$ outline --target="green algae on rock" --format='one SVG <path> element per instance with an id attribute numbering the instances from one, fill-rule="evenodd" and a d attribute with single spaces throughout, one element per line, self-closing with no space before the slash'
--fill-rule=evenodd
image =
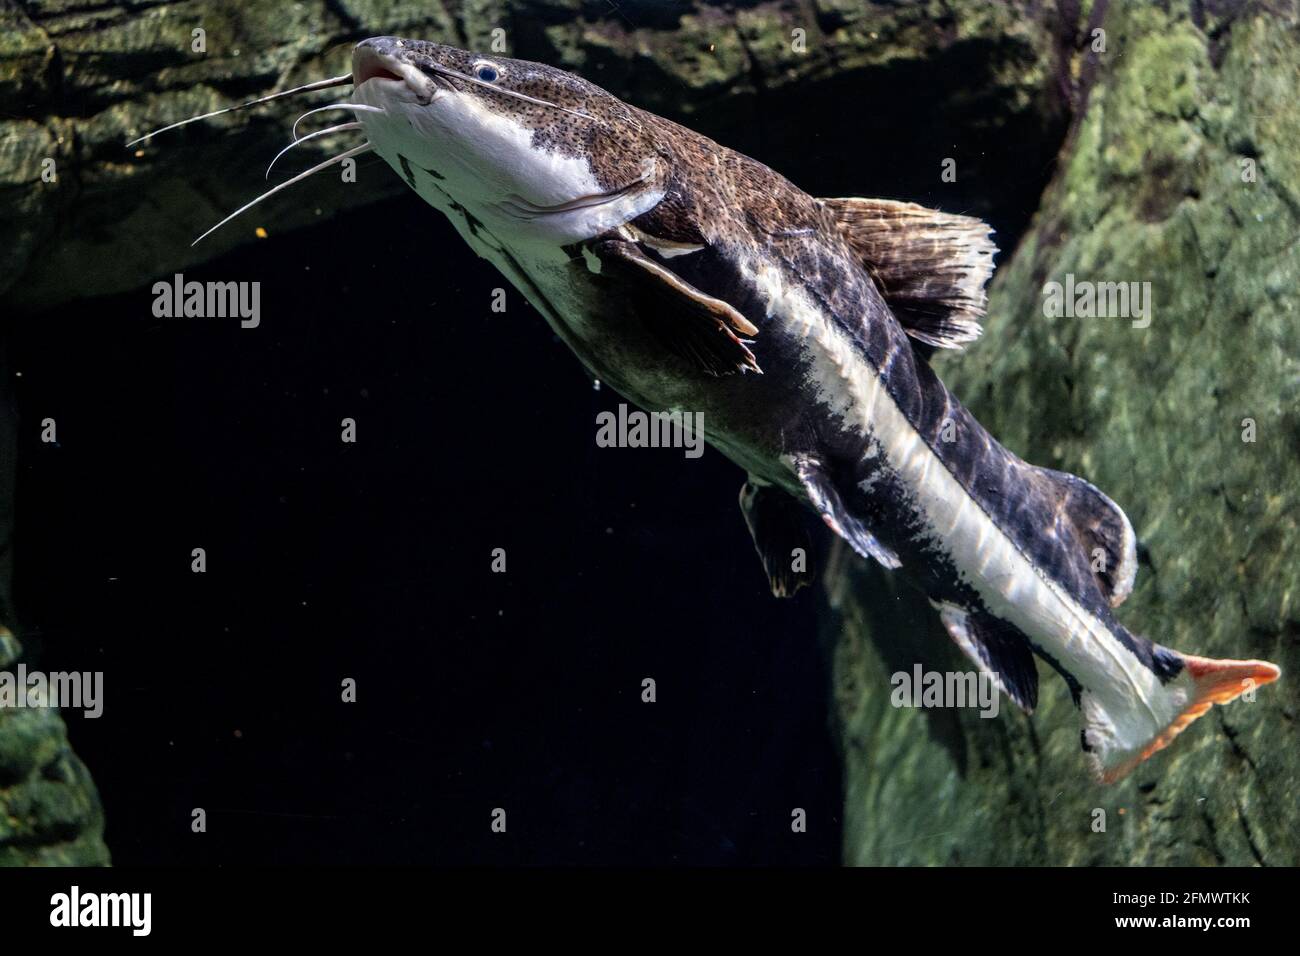
<path id="1" fill-rule="evenodd" d="M 1205 655 L 1272 659 L 1284 674 L 1251 703 L 1216 709 L 1116 788 L 1093 785 L 1084 772 L 1072 702 L 1064 684 L 1045 675 L 1039 710 L 1030 717 L 1007 708 L 997 720 L 896 710 L 888 704 L 888 678 L 909 642 L 951 667 L 963 666 L 937 627 L 915 633 L 924 609 L 872 569 L 852 569 L 846 581 L 830 582 L 837 606 L 835 680 L 846 764 L 845 861 L 866 864 L 1020 864 L 1295 865 L 1299 860 L 1300 741 L 1296 737 L 1300 636 L 1300 457 L 1300 201 L 1300 23 L 1293 3 L 1265 9 L 1235 4 L 1210 23 L 1202 4 L 1110 4 L 1104 20 L 1106 52 L 1096 55 L 1096 75 L 1032 227 L 993 283 L 987 332 L 966 354 L 941 359 L 941 374 L 996 436 L 1029 461 L 1086 476 L 1125 508 L 1145 549 L 1135 592 L 1118 613 L 1129 627 L 1159 642 Z M 1044 284 L 1066 277 L 1149 282 L 1154 306 L 1149 328 L 1118 318 L 1047 319 L 1043 312 Z"/>
<path id="2" fill-rule="evenodd" d="M 19 709 L 0 708 L 0 866 L 107 866 L 110 857 L 103 840 L 104 819 L 98 795 L 86 768 L 69 747 L 64 723 L 56 710 L 45 706 Z M 21 648 L 10 630 L 0 626 L 0 670 L 10 669 L 21 657 Z"/>

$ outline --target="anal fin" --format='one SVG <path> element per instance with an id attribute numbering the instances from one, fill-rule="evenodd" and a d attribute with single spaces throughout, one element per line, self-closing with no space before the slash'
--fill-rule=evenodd
<path id="1" fill-rule="evenodd" d="M 811 543 L 800 506 L 780 489 L 756 483 L 752 478 L 741 487 L 740 504 L 744 518 L 769 581 L 773 595 L 777 597 L 792 597 L 799 588 L 812 584 L 813 574 L 810 564 Z"/>
<path id="2" fill-rule="evenodd" d="M 981 672 L 990 674 L 998 688 L 1027 713 L 1031 713 L 1037 705 L 1038 682 L 1036 666 L 1028 639 L 1015 626 L 989 615 L 968 611 L 955 605 L 946 603 L 938 605 L 942 623 L 954 641 Z"/>
<path id="3" fill-rule="evenodd" d="M 901 567 L 901 561 L 894 552 L 879 542 L 859 518 L 852 514 L 845 505 L 832 479 L 820 462 L 808 457 L 798 457 L 795 462 L 797 474 L 809 497 L 810 502 L 830 529 L 849 543 L 858 554 L 874 559 L 886 568 L 892 570 Z"/>

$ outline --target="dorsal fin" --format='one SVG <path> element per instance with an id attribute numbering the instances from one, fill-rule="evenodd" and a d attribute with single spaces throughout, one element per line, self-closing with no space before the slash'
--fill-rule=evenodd
<path id="1" fill-rule="evenodd" d="M 979 219 L 936 211 L 913 203 L 861 198 L 829 198 L 820 200 L 833 214 L 852 248 L 861 258 L 896 318 L 911 337 L 930 346 L 957 349 L 978 338 L 987 303 L 985 286 L 993 271 L 994 244 L 988 237 L 993 230 Z"/>
<path id="2" fill-rule="evenodd" d="M 1085 552 L 1085 557 L 1102 591 L 1113 608 L 1119 606 L 1131 593 L 1137 568 L 1136 539 L 1131 523 L 1119 506 L 1087 481 L 1071 474 L 1029 465 L 1037 478 L 1052 485 L 1062 512 L 1069 520 Z"/>

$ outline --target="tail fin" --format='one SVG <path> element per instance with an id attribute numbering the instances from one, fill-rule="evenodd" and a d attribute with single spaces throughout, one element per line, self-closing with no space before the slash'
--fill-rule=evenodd
<path id="1" fill-rule="evenodd" d="M 1083 740 L 1095 777 L 1106 785 L 1121 780 L 1139 764 L 1171 743 L 1176 736 L 1214 705 L 1229 703 L 1243 693 L 1278 679 L 1282 671 L 1275 664 L 1259 660 L 1210 659 L 1160 648 L 1161 652 L 1174 658 L 1183 665 L 1177 676 L 1161 688 L 1162 701 L 1148 701 L 1144 712 L 1158 717 L 1155 722 L 1146 722 L 1141 730 L 1134 726 L 1118 726 L 1097 698 L 1084 691 L 1083 702 L 1086 724 Z"/>

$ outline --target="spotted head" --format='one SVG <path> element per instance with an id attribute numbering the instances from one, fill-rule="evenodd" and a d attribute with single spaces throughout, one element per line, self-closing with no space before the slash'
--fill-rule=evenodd
<path id="1" fill-rule="evenodd" d="M 662 196 L 666 170 L 665 153 L 657 147 L 651 118 L 577 75 L 543 64 L 470 52 L 431 42 L 379 36 L 359 43 L 353 51 L 353 102 L 365 108 L 357 114 L 377 152 L 431 203 L 445 208 L 449 203 L 472 211 L 478 219 L 550 242 L 571 242 L 604 232 L 651 208 Z"/>

